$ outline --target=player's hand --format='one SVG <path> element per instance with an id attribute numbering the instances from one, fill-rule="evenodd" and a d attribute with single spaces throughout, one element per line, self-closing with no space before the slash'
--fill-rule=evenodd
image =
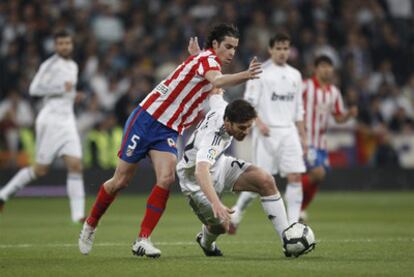
<path id="1" fill-rule="evenodd" d="M 75 97 L 75 103 L 78 104 L 82 102 L 86 99 L 86 97 L 85 93 L 81 91 L 77 91 Z"/>
<path id="2" fill-rule="evenodd" d="M 210 95 L 219 95 L 223 96 L 224 92 L 225 91 L 221 88 L 213 88 L 211 92 L 210 91 Z"/>
<path id="3" fill-rule="evenodd" d="M 306 157 L 307 155 L 308 149 L 306 137 L 301 137 L 301 143 L 303 151 L 303 156 Z"/>
<path id="4" fill-rule="evenodd" d="M 228 228 L 230 221 L 230 215 L 235 212 L 231 209 L 227 207 L 220 202 L 221 203 L 213 204 L 212 205 L 213 213 L 215 218 L 218 218 L 223 221 L 224 226 L 226 226 L 226 230 L 228 230 Z"/>
<path id="5" fill-rule="evenodd" d="M 69 81 L 68 81 L 64 83 L 65 92 L 71 92 L 73 89 L 73 83 Z"/>
<path id="6" fill-rule="evenodd" d="M 261 134 L 266 137 L 270 136 L 270 128 L 264 123 L 259 120 L 257 120 L 256 123 Z"/>
<path id="7" fill-rule="evenodd" d="M 350 107 L 348 112 L 350 116 L 354 118 L 358 116 L 358 107 L 355 105 L 354 105 Z"/>
<path id="8" fill-rule="evenodd" d="M 201 51 L 198 41 L 197 35 L 196 37 L 190 37 L 188 48 L 188 51 L 190 55 L 198 55 Z"/>
<path id="9" fill-rule="evenodd" d="M 248 79 L 250 80 L 255 79 L 259 79 L 259 76 L 262 72 L 261 64 L 262 63 L 258 62 L 257 57 L 254 57 L 251 61 L 249 67 L 247 71 L 248 75 Z"/>

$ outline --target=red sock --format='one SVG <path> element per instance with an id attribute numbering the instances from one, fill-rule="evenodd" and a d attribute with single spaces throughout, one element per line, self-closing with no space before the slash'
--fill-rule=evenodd
<path id="1" fill-rule="evenodd" d="M 163 213 L 167 203 L 169 195 L 169 190 L 160 187 L 155 185 L 150 195 L 147 200 L 147 203 L 145 215 L 141 223 L 141 230 L 138 237 L 149 237 L 157 224 Z"/>
<path id="2" fill-rule="evenodd" d="M 311 202 L 313 199 L 315 195 L 318 190 L 318 184 L 316 183 L 314 183 L 309 180 L 309 176 L 307 174 L 303 174 L 305 175 L 302 175 L 303 198 L 301 210 L 305 210 Z"/>
<path id="3" fill-rule="evenodd" d="M 115 195 L 113 196 L 107 193 L 102 184 L 99 191 L 95 202 L 93 206 L 89 216 L 86 221 L 90 226 L 95 227 L 97 226 L 101 217 L 113 201 L 115 199 Z"/>

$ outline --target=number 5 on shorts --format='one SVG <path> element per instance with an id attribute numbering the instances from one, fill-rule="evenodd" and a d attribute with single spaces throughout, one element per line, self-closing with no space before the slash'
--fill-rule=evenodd
<path id="1" fill-rule="evenodd" d="M 139 139 L 140 141 L 140 137 L 137 135 L 133 135 L 131 139 L 131 144 L 128 145 L 128 148 L 132 150 L 134 150 L 136 148 L 138 141 Z"/>

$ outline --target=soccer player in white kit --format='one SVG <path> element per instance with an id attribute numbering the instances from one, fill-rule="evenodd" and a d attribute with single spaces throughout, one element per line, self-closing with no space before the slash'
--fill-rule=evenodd
<path id="1" fill-rule="evenodd" d="M 76 95 L 76 88 L 78 72 L 78 65 L 70 58 L 73 51 L 73 39 L 67 31 L 59 31 L 54 34 L 55 54 L 42 63 L 31 84 L 29 90 L 30 95 L 43 97 L 43 106 L 37 117 L 35 125 L 36 133 L 36 156 L 34 165 L 21 169 L 0 191 L 0 208 L 16 192 L 32 181 L 46 174 L 50 165 L 56 157 L 63 157 L 68 172 L 67 179 L 67 192 L 70 202 L 72 222 L 82 222 L 84 218 L 85 199 L 81 160 L 82 156 L 80 139 L 76 126 L 75 117 L 73 108 Z"/>
<path id="2" fill-rule="evenodd" d="M 305 166 L 303 158 L 303 149 L 306 145 L 305 141 L 306 137 L 303 120 L 304 112 L 302 100 L 302 80 L 301 73 L 287 63 L 290 51 L 290 37 L 283 33 L 277 33 L 269 42 L 269 49 L 270 59 L 263 64 L 263 73 L 260 79 L 249 81 L 246 86 L 245 99 L 253 105 L 258 112 L 255 129 L 253 127 L 253 163 L 262 168 L 272 175 L 279 174 L 287 177 L 287 184 L 285 196 L 289 224 L 297 222 L 299 218 L 303 194 L 301 180 L 301 173 L 305 172 Z M 233 208 L 235 212 L 232 217 L 229 233 L 234 234 L 238 225 L 241 221 L 242 213 L 257 195 L 250 192 L 242 192 Z"/>
<path id="3" fill-rule="evenodd" d="M 177 166 L 177 174 L 182 192 L 187 196 L 190 206 L 203 224 L 201 232 L 197 235 L 196 240 L 206 256 L 223 256 L 215 242 L 219 235 L 225 233 L 229 225 L 231 210 L 220 201 L 221 194 L 225 191 L 251 191 L 260 194 L 263 208 L 278 234 L 282 239 L 282 233 L 288 226 L 287 216 L 283 201 L 272 176 L 260 168 L 242 160 L 223 154 L 230 145 L 233 138 L 240 141 L 247 135 L 256 117 L 256 112 L 252 105 L 244 100 L 236 100 L 227 105 L 220 94 L 210 95 L 210 110 L 189 139 L 184 150 L 183 156 Z"/>

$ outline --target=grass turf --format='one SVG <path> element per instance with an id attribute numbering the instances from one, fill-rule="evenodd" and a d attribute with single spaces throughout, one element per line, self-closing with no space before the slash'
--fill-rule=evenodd
<path id="1" fill-rule="evenodd" d="M 68 202 L 66 198 L 46 199 L 11 199 L 0 216 L 0 276 L 178 276 L 361 276 L 413 276 L 414 266 L 414 193 L 320 193 L 310 210 L 310 224 L 319 242 L 314 252 L 296 259 L 283 257 L 279 240 L 257 201 L 248 210 L 236 236 L 222 236 L 217 242 L 226 257 L 212 258 L 205 257 L 193 239 L 202 226 L 181 195 L 173 195 L 170 199 L 167 210 L 152 237 L 155 244 L 163 251 L 160 260 L 132 256 L 130 246 L 138 231 L 145 204 L 146 196 L 120 196 L 103 218 L 97 232 L 94 249 L 89 256 L 80 255 L 77 248 L 77 239 L 81 226 L 70 223 Z M 235 200 L 235 196 L 229 195 L 223 200 L 230 206 Z M 91 206 L 93 198 L 89 198 L 87 207 Z"/>

